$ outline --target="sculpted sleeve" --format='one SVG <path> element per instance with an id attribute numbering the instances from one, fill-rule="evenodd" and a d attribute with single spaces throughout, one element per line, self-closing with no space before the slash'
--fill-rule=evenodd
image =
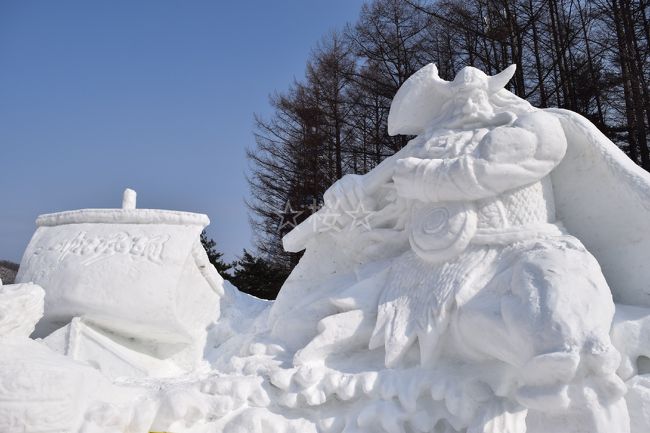
<path id="1" fill-rule="evenodd" d="M 565 155 L 567 143 L 561 124 L 555 116 L 542 112 L 534 112 L 518 118 L 511 126 L 498 127 L 486 134 L 472 153 L 449 159 L 424 159 L 408 158 L 400 161 L 394 179 L 399 193 L 406 197 L 429 201 L 475 200 L 494 196 L 511 189 L 535 182 L 549 174 Z M 400 175 L 400 171 L 406 175 Z"/>

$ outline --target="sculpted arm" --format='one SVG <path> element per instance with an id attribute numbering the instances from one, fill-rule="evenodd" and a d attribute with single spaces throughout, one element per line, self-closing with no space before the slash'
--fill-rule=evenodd
<path id="1" fill-rule="evenodd" d="M 537 181 L 547 175 L 562 159 L 566 151 L 566 138 L 560 123 L 556 117 L 543 112 L 534 112 L 519 118 L 510 126 L 502 126 L 494 129 L 485 135 L 472 153 L 449 159 L 429 159 L 407 158 L 398 161 L 394 177 L 398 195 L 430 202 L 462 200 L 476 200 L 497 195 L 505 191 Z"/>

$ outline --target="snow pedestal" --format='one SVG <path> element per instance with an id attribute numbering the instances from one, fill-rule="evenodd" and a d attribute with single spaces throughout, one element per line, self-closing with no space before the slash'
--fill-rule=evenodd
<path id="1" fill-rule="evenodd" d="M 99 357 L 97 350 L 83 350 L 92 341 L 112 353 L 130 350 L 155 359 L 171 359 L 185 369 L 195 368 L 201 361 L 207 326 L 218 318 L 222 279 L 210 265 L 200 242 L 200 233 L 209 222 L 206 215 L 175 211 L 135 209 L 135 193 L 127 189 L 122 209 L 89 209 L 42 215 L 37 220 L 37 229 L 24 255 L 17 278 L 19 282 L 35 282 L 46 290 L 44 316 L 35 329 L 34 337 L 45 337 L 64 327 L 48 340 L 73 357 L 92 352 Z M 76 323 L 72 335 L 70 322 L 76 317 L 82 317 Z M 87 336 L 100 334 L 105 338 L 91 338 Z"/>
<path id="2" fill-rule="evenodd" d="M 8 433 L 77 432 L 83 424 L 88 424 L 84 417 L 99 398 L 104 406 L 121 405 L 127 409 L 135 405 L 138 398 L 142 391 L 122 389 L 115 387 L 95 369 L 55 353 L 39 342 L 23 337 L 5 337 L 0 339 L 2 346 L 0 353 L 0 432 Z M 131 422 L 129 412 L 125 411 L 125 425 Z M 96 408 L 94 412 L 100 412 L 103 408 Z M 121 430 L 131 432 L 136 430 Z"/>
<path id="3" fill-rule="evenodd" d="M 166 427 L 165 420 L 170 417 L 168 400 L 179 401 L 192 400 L 183 391 L 149 388 L 130 381 L 117 386 L 108 379 L 117 376 L 160 376 L 166 366 L 166 374 L 181 374 L 181 369 L 170 361 L 157 359 L 138 351 L 138 340 L 97 329 L 77 318 L 63 328 L 41 341 L 28 338 L 43 314 L 45 293 L 41 287 L 32 283 L 5 285 L 0 280 L 0 433 L 42 433 L 46 432 L 85 433 L 141 433 L 151 431 L 154 423 Z M 175 421 L 188 425 L 188 417 L 181 414 Z"/>
<path id="4" fill-rule="evenodd" d="M 76 432 L 84 422 L 84 415 L 98 395 L 104 400 L 101 404 L 121 404 L 127 409 L 136 405 L 136 401 L 143 393 L 139 390 L 123 390 L 113 386 L 96 370 L 87 365 L 83 365 L 53 352 L 41 343 L 28 338 L 43 313 L 44 291 L 37 285 L 29 283 L 23 284 L 3 285 L 0 280 L 0 433 Z M 124 424 L 135 424 L 127 410 Z M 93 410 L 98 415 L 102 415 L 103 406 Z"/>

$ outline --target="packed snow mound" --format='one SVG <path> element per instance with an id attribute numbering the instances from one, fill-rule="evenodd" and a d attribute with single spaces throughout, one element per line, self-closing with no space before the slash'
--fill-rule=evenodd
<path id="1" fill-rule="evenodd" d="M 3 285 L 0 281 L 0 336 L 19 336 L 28 337 L 34 330 L 35 325 L 39 321 L 43 314 L 44 299 L 45 293 L 41 287 L 32 283 L 9 285 Z"/>
<path id="2" fill-rule="evenodd" d="M 222 279 L 209 263 L 198 239 L 208 217 L 184 212 L 137 209 L 135 191 L 125 190 L 122 209 L 70 211 L 41 217 L 20 267 L 19 285 L 0 288 L 0 432 L 9 433 L 60 431 L 75 433 L 157 432 L 192 433 L 644 433 L 650 430 L 650 316 L 647 258 L 650 228 L 650 175 L 637 168 L 586 119 L 565 110 L 539 110 L 504 89 L 514 66 L 493 77 L 467 66 L 450 82 L 441 79 L 430 64 L 406 81 L 395 97 L 388 120 L 389 133 L 417 134 L 406 146 L 365 175 L 346 175 L 324 193 L 324 206 L 282 239 L 287 250 L 306 251 L 273 303 L 244 294 Z M 42 313 L 34 334 L 43 340 L 27 338 Z"/>

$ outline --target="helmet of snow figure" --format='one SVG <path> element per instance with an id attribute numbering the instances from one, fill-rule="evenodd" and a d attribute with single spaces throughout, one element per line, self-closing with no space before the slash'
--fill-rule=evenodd
<path id="1" fill-rule="evenodd" d="M 465 67 L 458 72 L 452 82 L 446 84 L 451 88 L 452 92 L 461 92 L 476 89 L 484 90 L 490 94 L 495 93 L 504 88 L 507 83 L 512 77 L 516 69 L 516 65 L 512 65 L 494 76 L 489 76 L 479 69 L 469 66 Z"/>
<path id="2" fill-rule="evenodd" d="M 456 102 L 473 94 L 481 94 L 498 112 L 504 95 L 508 101 L 507 105 L 515 105 L 520 111 L 529 111 L 533 108 L 527 103 L 504 89 L 505 86 L 515 73 L 516 66 L 512 65 L 494 76 L 490 76 L 475 67 L 467 66 L 460 70 L 452 81 L 447 81 L 439 77 L 436 65 L 432 63 L 421 69 L 413 75 L 401 86 L 392 102 L 388 119 L 388 131 L 390 135 L 404 134 L 409 135 L 418 135 L 435 124 L 435 120 L 444 114 L 449 113 L 448 104 Z"/>

